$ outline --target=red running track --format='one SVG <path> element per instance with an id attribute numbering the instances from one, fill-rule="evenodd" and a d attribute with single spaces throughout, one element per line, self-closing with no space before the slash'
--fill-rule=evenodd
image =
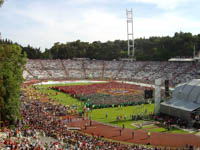
<path id="1" fill-rule="evenodd" d="M 119 141 L 128 142 L 138 144 L 146 144 L 150 143 L 150 145 L 159 146 L 178 147 L 184 147 L 187 145 L 186 144 L 195 146 L 196 147 L 200 147 L 200 136 L 195 135 L 193 134 L 178 134 L 162 133 L 152 132 L 150 138 L 148 138 L 147 133 L 147 131 L 140 129 L 142 130 L 138 130 L 126 129 L 128 128 L 122 129 L 121 137 L 120 134 L 120 128 L 109 125 L 107 125 L 93 121 L 92 122 L 92 126 L 90 126 L 90 124 L 88 120 L 83 120 L 79 119 L 68 124 L 68 126 L 73 127 L 80 127 L 82 132 L 90 134 L 93 134 L 97 136 L 101 136 L 105 138 L 111 139 Z M 86 122 L 88 126 L 86 130 L 85 131 L 85 126 Z M 132 138 L 132 133 L 134 130 L 134 138 Z"/>

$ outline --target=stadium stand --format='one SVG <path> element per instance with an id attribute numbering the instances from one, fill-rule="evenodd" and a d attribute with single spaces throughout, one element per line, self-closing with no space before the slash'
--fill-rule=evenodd
<path id="1" fill-rule="evenodd" d="M 185 82 L 198 77 L 198 70 L 200 67 L 200 62 L 172 62 L 162 61 L 164 62 L 156 61 L 135 61 L 131 62 L 119 61 L 110 61 L 88 60 L 46 60 L 37 60 L 39 59 L 33 60 L 29 59 L 24 72 L 23 75 L 26 80 L 39 79 L 78 79 L 82 78 L 82 79 L 90 77 L 92 79 L 115 79 L 135 81 L 150 83 L 154 83 L 154 80 L 158 78 L 166 79 L 170 79 L 170 86 L 174 86 L 179 83 Z"/>
<path id="2" fill-rule="evenodd" d="M 65 69 L 68 73 L 68 78 L 71 79 L 76 79 L 85 78 L 85 76 L 83 61 L 79 60 L 62 60 L 63 64 L 63 65 L 65 68 Z"/>
<path id="3" fill-rule="evenodd" d="M 91 78 L 98 79 L 102 78 L 103 76 L 103 61 L 99 61 L 95 60 L 97 61 L 84 61 L 84 68 L 86 73 L 86 77 L 90 76 L 91 74 Z"/>

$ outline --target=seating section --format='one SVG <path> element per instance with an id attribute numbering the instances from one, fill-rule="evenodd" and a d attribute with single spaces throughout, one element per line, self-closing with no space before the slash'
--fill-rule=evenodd
<path id="1" fill-rule="evenodd" d="M 165 79 L 169 79 L 172 86 L 182 82 L 186 82 L 190 80 L 198 77 L 200 66 L 200 62 L 169 62 L 165 61 L 161 62 L 157 61 L 136 61 L 132 62 L 114 61 L 85 60 L 38 60 L 40 59 L 31 60 L 29 59 L 26 65 L 25 72 L 24 70 L 23 76 L 26 80 L 39 79 L 82 79 L 86 78 L 99 79 L 115 79 L 135 81 L 154 83 L 155 79 L 160 78 Z"/>
<path id="2" fill-rule="evenodd" d="M 66 75 L 64 70 L 48 70 L 49 73 L 51 77 L 49 78 L 56 79 L 64 79 L 68 76 Z"/>
<path id="3" fill-rule="evenodd" d="M 30 73 L 29 74 L 27 70 L 24 70 L 23 74 L 23 78 L 29 80 L 35 79 L 34 78 Z"/>
<path id="4" fill-rule="evenodd" d="M 61 65 L 60 60 L 40 60 L 40 61 L 42 64 L 44 69 L 51 70 L 58 70 L 62 69 L 62 63 Z"/>
<path id="5" fill-rule="evenodd" d="M 86 77 L 95 79 L 99 79 L 102 78 L 103 70 L 103 61 L 99 61 L 95 60 L 97 61 L 84 61 L 84 66 Z"/>
<path id="6" fill-rule="evenodd" d="M 70 70 L 68 71 L 69 75 L 69 78 L 74 79 L 80 79 L 85 78 L 85 75 L 83 71 L 81 70 Z"/>
<path id="7" fill-rule="evenodd" d="M 73 60 L 62 60 L 64 66 L 66 70 L 71 70 L 69 69 L 74 70 L 74 69 L 77 70 L 82 70 L 83 68 L 83 62 L 78 60 L 77 61 Z"/>

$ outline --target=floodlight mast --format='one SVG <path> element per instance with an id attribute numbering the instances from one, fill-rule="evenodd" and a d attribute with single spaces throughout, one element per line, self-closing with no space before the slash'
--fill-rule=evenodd
<path id="1" fill-rule="evenodd" d="M 130 10 L 126 9 L 127 21 L 127 34 L 128 48 L 128 56 L 130 56 L 134 57 L 134 52 L 135 54 L 134 49 L 134 42 L 133 27 L 133 16 L 132 9 Z"/>

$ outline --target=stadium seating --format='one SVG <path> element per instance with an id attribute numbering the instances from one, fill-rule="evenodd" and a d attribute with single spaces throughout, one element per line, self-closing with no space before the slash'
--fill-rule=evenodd
<path id="1" fill-rule="evenodd" d="M 198 77 L 198 68 L 200 68 L 200 63 L 198 62 L 195 63 L 191 62 L 172 62 L 162 61 L 164 62 L 156 61 L 136 61 L 132 62 L 116 61 L 110 61 L 88 60 L 58 60 L 60 59 L 54 60 L 41 60 L 37 59 L 33 60 L 28 59 L 25 70 L 23 75 L 26 80 L 39 79 L 82 79 L 86 78 L 99 79 L 117 79 L 135 81 L 145 82 L 150 83 L 154 83 L 155 79 L 159 78 L 166 79 L 170 79 L 170 86 L 174 86 L 179 83 L 186 82 L 190 80 Z"/>

